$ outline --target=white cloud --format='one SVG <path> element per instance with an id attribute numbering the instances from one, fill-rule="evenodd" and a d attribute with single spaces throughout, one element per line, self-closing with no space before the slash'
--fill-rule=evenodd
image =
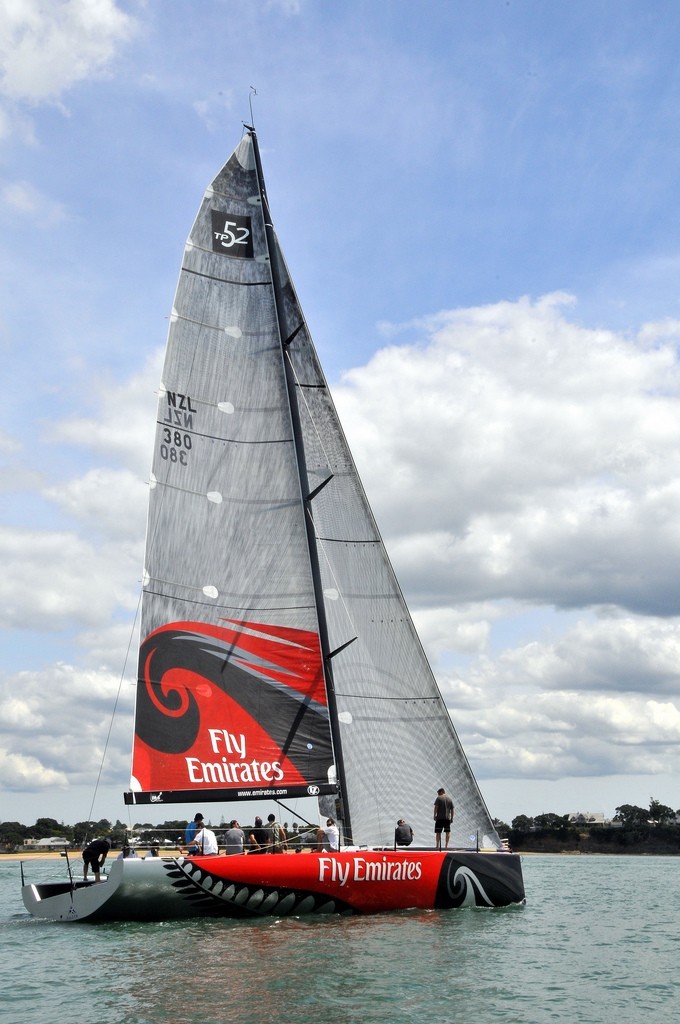
<path id="1" fill-rule="evenodd" d="M 232 90 L 220 91 L 216 95 L 197 100 L 193 104 L 193 108 L 201 120 L 211 132 L 222 131 L 226 119 L 226 115 L 233 110 L 234 100 Z"/>
<path id="2" fill-rule="evenodd" d="M 133 546 L 110 542 L 96 546 L 71 531 L 44 531 L 3 526 L 0 530 L 0 560 L 4 566 L 0 577 L 0 623 L 3 627 L 24 630 L 61 630 L 72 624 L 95 626 L 105 625 L 118 606 L 130 610 L 136 605 L 131 586 L 140 573 L 140 551 Z"/>
<path id="3" fill-rule="evenodd" d="M 135 544 L 143 534 L 148 493 L 148 488 L 139 476 L 128 471 L 97 468 L 88 471 L 80 478 L 46 488 L 44 494 L 83 526 L 112 540 L 120 539 Z"/>
<path id="4" fill-rule="evenodd" d="M 0 767 L 6 789 L 28 791 L 92 783 L 99 770 L 111 720 L 111 714 L 120 683 L 119 677 L 105 669 L 90 669 L 58 663 L 46 671 L 25 671 L 0 678 Z M 133 687 L 123 684 L 119 704 L 122 713 L 112 733 L 113 744 L 106 764 L 106 777 L 125 778 L 129 758 L 119 754 L 129 739 L 129 725 Z"/>
<path id="5" fill-rule="evenodd" d="M 679 324 L 647 325 L 641 342 L 613 332 L 583 328 L 564 316 L 565 296 L 553 295 L 534 303 L 528 300 L 444 313 L 416 324 L 417 342 L 383 349 L 365 366 L 351 371 L 335 394 L 338 406 L 402 583 L 424 603 L 512 598 L 571 607 L 610 603 L 638 611 L 674 613 L 680 610 L 680 596 L 669 551 L 678 550 L 680 511 L 680 418 L 677 399 L 680 384 L 675 349 L 680 333 Z"/>
<path id="6" fill-rule="evenodd" d="M 20 443 L 14 438 L 0 431 L 0 453 L 12 455 L 18 453 L 21 449 Z"/>
<path id="7" fill-rule="evenodd" d="M 0 183 L 0 204 L 16 215 L 30 218 L 39 221 L 43 227 L 52 227 L 62 222 L 66 217 L 66 211 L 63 205 L 44 196 L 30 183 L 22 181 Z"/>
<path id="8" fill-rule="evenodd" d="M 581 620 L 559 634 L 552 642 L 538 641 L 504 650 L 495 657 L 480 656 L 460 678 L 451 678 L 444 688 L 457 727 L 481 777 L 526 777 L 552 779 L 574 776 L 674 773 L 680 770 L 680 675 L 678 649 L 680 642 L 680 620 L 660 620 L 653 617 L 628 617 L 602 612 L 599 617 Z"/>
<path id="9" fill-rule="evenodd" d="M 676 353 L 680 324 L 670 319 L 644 325 L 638 336 L 585 328 L 566 315 L 572 300 L 558 293 L 535 302 L 527 300 L 445 312 L 400 329 L 416 336 L 409 344 L 392 344 L 346 376 L 335 397 L 398 575 L 413 606 L 423 640 L 438 669 L 446 699 L 473 766 L 482 778 L 544 778 L 672 773 L 680 770 L 680 588 L 675 567 L 680 559 L 680 380 Z"/>
<path id="10" fill-rule="evenodd" d="M 0 37 L 0 93 L 9 99 L 34 103 L 56 101 L 78 81 L 107 74 L 119 44 L 130 37 L 134 29 L 134 19 L 120 8 L 114 0 L 53 0 L 48 5 L 39 0 L 4 0 L 2 14 L 3 27 Z"/>
<path id="11" fill-rule="evenodd" d="M 474 605 L 454 608 L 444 607 L 414 611 L 413 616 L 418 633 L 432 660 L 452 649 L 467 654 L 475 654 L 484 651 L 488 645 L 491 629 L 491 620 L 497 618 L 499 613 L 490 605 Z"/>
<path id="12" fill-rule="evenodd" d="M 3 780 L 3 786 L 6 791 L 17 791 L 22 792 L 66 787 L 68 783 L 66 773 L 53 770 L 45 767 L 38 758 L 20 754 L 10 753 L 0 748 L 0 770 Z"/>
<path id="13" fill-rule="evenodd" d="M 163 351 L 158 349 L 148 357 L 142 370 L 120 385 L 102 379 L 89 381 L 89 386 L 93 400 L 96 404 L 97 413 L 94 417 L 75 416 L 64 419 L 50 427 L 46 442 L 52 444 L 69 444 L 89 450 L 101 459 L 121 462 L 144 480 L 148 479 L 153 439 L 155 407 L 153 389 L 159 381 Z"/>

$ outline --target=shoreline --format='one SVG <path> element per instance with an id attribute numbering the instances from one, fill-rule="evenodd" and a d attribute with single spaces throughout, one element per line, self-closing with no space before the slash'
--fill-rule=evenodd
<path id="1" fill-rule="evenodd" d="M 66 858 L 61 856 L 61 851 L 39 851 L 27 850 L 27 851 L 8 853 L 0 853 L 0 864 L 4 861 L 29 861 L 44 860 L 66 860 Z M 82 851 L 79 849 L 73 849 L 68 851 L 70 859 L 82 860 Z M 179 856 L 179 850 L 176 848 L 168 848 L 162 855 Z M 106 864 L 115 859 L 119 851 L 114 851 L 114 857 L 108 856 Z M 143 855 L 146 855 L 146 849 L 142 848 Z M 137 859 L 143 859 L 142 856 Z"/>
<path id="2" fill-rule="evenodd" d="M 679 856 L 673 852 L 640 851 L 624 850 L 619 851 L 611 850 L 584 850 L 564 849 L 555 851 L 537 850 L 517 850 L 511 851 L 521 857 L 560 856 L 585 856 L 589 857 L 618 856 L 648 857 L 653 856 L 670 857 Z M 4 861 L 16 862 L 23 861 L 56 860 L 67 860 L 61 856 L 61 851 L 24 851 L 26 852 L 0 853 L 0 864 Z M 70 859 L 80 861 L 82 857 L 82 851 L 78 849 L 68 850 Z M 176 848 L 169 848 L 160 856 L 181 856 L 180 851 Z M 106 859 L 108 864 L 117 858 L 118 852 L 114 850 L 114 856 Z M 143 847 L 139 859 L 144 859 L 147 851 Z"/>

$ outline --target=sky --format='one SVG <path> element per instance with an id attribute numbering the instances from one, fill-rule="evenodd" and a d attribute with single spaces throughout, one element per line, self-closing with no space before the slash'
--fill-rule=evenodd
<path id="1" fill-rule="evenodd" d="M 459 735 L 493 817 L 602 810 L 609 818 L 622 803 L 680 805 L 680 365 L 680 210 L 676 193 L 680 167 L 680 6 L 673 0 L 572 0 L 567 4 L 529 0 L 83 0 L 0 0 L 0 651 L 0 821 L 129 819 L 121 794 L 128 786 L 147 490 L 162 355 L 183 246 L 204 190 L 234 148 L 252 114 L 258 132 L 274 223 L 376 518 Z M 193 816 L 196 806 L 144 808 L 144 821 Z"/>

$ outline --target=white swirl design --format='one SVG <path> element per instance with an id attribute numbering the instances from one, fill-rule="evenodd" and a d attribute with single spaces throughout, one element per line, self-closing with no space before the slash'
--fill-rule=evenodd
<path id="1" fill-rule="evenodd" d="M 494 906 L 493 902 L 487 895 L 481 883 L 475 873 L 465 866 L 460 866 L 456 871 L 453 877 L 453 885 L 448 884 L 449 893 L 454 898 L 456 906 Z M 464 895 L 461 901 L 460 896 L 464 890 Z"/>

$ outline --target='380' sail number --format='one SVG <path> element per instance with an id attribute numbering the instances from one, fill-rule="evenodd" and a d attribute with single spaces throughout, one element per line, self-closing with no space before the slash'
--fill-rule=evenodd
<path id="1" fill-rule="evenodd" d="M 252 228 L 251 217 L 234 214 L 228 214 L 215 210 L 211 210 L 212 226 L 212 245 L 213 251 L 226 255 L 248 258 L 253 258 Z"/>
<path id="2" fill-rule="evenodd" d="M 177 430 L 173 431 L 167 427 L 163 429 L 163 437 L 160 446 L 160 454 L 162 459 L 185 466 L 188 464 L 188 453 L 192 447 L 192 439 L 190 434 Z"/>

